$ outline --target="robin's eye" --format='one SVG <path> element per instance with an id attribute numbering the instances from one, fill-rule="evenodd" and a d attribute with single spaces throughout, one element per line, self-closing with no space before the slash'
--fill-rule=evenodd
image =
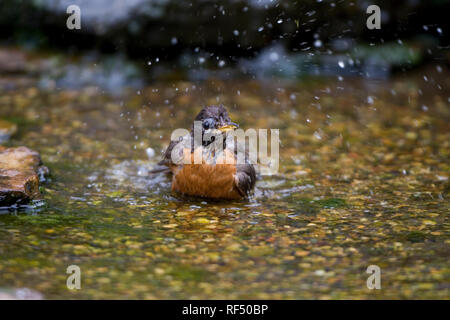
<path id="1" fill-rule="evenodd" d="M 203 127 L 205 130 L 210 129 L 215 127 L 215 120 L 212 118 L 208 118 L 202 121 L 204 122 L 202 123 Z"/>

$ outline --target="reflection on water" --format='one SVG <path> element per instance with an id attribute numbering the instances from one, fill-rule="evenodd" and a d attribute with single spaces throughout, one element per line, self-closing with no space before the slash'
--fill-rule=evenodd
<path id="1" fill-rule="evenodd" d="M 448 198 L 449 146 L 448 69 L 433 67 L 388 81 L 349 79 L 308 79 L 295 83 L 213 79 L 199 82 L 156 82 L 139 90 L 128 90 L 113 97 L 88 87 L 74 90 L 37 90 L 34 80 L 17 83 L 16 87 L 3 88 L 0 97 L 0 117 L 19 126 L 18 133 L 7 143 L 12 146 L 26 145 L 40 152 L 45 164 L 51 169 L 52 177 L 44 186 L 45 205 L 34 212 L 12 212 L 0 215 L 0 287 L 26 287 L 42 292 L 45 298 L 421 298 L 448 298 L 448 288 L 443 285 L 448 274 Z M 170 179 L 163 174 L 147 175 L 169 142 L 172 129 L 188 127 L 202 105 L 223 103 L 242 128 L 280 128 L 280 174 L 259 180 L 254 199 L 228 202 L 183 197 L 170 193 Z M 366 268 L 372 264 L 380 265 L 382 272 L 382 290 L 373 293 L 366 288 Z M 66 266 L 78 264 L 82 271 L 82 290 L 72 292 L 66 288 Z M 148 158 L 148 147 L 156 151 L 155 157 Z"/>

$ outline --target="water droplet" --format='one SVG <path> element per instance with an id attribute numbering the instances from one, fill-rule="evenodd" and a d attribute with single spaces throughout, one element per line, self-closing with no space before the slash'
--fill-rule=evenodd
<path id="1" fill-rule="evenodd" d="M 297 111 L 294 109 L 293 108 L 290 112 L 290 117 L 293 119 L 297 119 L 298 115 Z"/>
<path id="2" fill-rule="evenodd" d="M 146 149 L 146 153 L 148 157 L 149 158 L 153 158 L 155 156 L 155 152 L 154 149 L 149 147 L 149 148 Z"/>
<path id="3" fill-rule="evenodd" d="M 322 138 L 322 137 L 318 131 L 315 131 L 317 132 L 313 132 L 315 133 L 313 134 L 316 139 L 321 140 Z"/>
<path id="4" fill-rule="evenodd" d="M 278 60 L 279 58 L 279 56 L 277 52 L 272 52 L 271 54 L 270 52 L 269 59 L 274 62 Z"/>

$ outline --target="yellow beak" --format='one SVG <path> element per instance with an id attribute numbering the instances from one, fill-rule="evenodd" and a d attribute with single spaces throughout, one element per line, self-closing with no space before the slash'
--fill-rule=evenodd
<path id="1" fill-rule="evenodd" d="M 226 125 L 224 126 L 219 128 L 220 131 L 223 132 L 227 132 L 233 130 L 237 128 L 237 126 L 233 125 Z"/>

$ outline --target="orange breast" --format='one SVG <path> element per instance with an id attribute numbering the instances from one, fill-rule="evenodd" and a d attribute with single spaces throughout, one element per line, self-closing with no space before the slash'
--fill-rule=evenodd
<path id="1" fill-rule="evenodd" d="M 234 178 L 236 172 L 236 168 L 234 164 L 213 164 L 203 163 L 201 164 L 187 164 L 174 168 L 173 167 L 172 191 L 179 192 L 188 195 L 212 198 L 231 199 L 240 199 L 242 197 L 235 185 Z M 192 156 L 189 151 L 189 156 L 193 162 Z"/>

